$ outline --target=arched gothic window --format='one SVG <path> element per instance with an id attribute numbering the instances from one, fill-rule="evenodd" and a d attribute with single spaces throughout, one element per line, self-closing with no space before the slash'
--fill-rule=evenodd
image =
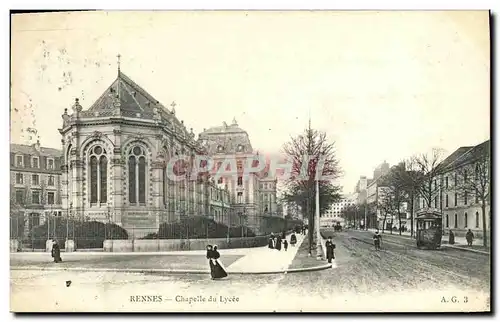
<path id="1" fill-rule="evenodd" d="M 100 146 L 96 146 L 91 149 L 89 154 L 90 182 L 90 203 L 107 203 L 107 163 L 106 150 Z"/>
<path id="2" fill-rule="evenodd" d="M 139 146 L 135 146 L 130 149 L 128 156 L 128 168 L 129 176 L 128 174 L 129 186 L 129 202 L 132 204 L 146 204 L 146 162 L 145 153 L 144 149 Z"/>

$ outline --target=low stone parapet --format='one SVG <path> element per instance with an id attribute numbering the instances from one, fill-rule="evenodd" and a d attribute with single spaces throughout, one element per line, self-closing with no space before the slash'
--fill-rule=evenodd
<path id="1" fill-rule="evenodd" d="M 260 236 L 256 237 L 233 238 L 199 239 L 146 239 L 124 240 L 104 240 L 104 252 L 159 252 L 174 251 L 197 250 L 205 250 L 207 245 L 217 245 L 221 249 L 242 248 L 259 247 L 267 245 L 268 236 Z"/>

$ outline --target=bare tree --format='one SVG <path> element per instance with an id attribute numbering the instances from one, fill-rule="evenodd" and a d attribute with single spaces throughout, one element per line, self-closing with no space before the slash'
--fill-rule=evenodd
<path id="1" fill-rule="evenodd" d="M 483 237 L 483 243 L 484 247 L 487 247 L 487 231 L 486 208 L 490 203 L 490 183 L 491 179 L 490 162 L 490 143 L 488 141 L 476 147 L 466 155 L 462 162 L 459 162 L 453 165 L 456 169 L 457 181 L 456 191 L 466 203 L 469 197 L 470 197 L 475 199 L 475 203 L 481 206 Z"/>
<path id="2" fill-rule="evenodd" d="M 334 202 L 340 199 L 340 188 L 332 183 L 332 180 L 339 178 L 341 174 L 339 163 L 336 153 L 334 142 L 330 142 L 327 137 L 326 133 L 311 128 L 310 123 L 308 128 L 302 134 L 291 138 L 289 142 L 285 143 L 282 148 L 284 153 L 292 164 L 291 177 L 285 184 L 291 201 L 293 201 L 300 205 L 309 220 L 309 231 L 314 233 L 314 219 L 316 184 L 316 172 L 321 170 L 321 176 L 329 176 L 329 180 L 319 180 L 320 206 L 320 214 Z M 313 234 L 309 234 L 309 242 L 311 248 L 314 243 Z M 322 170 L 318 165 L 322 164 Z"/>
<path id="3" fill-rule="evenodd" d="M 411 163 L 413 164 L 416 171 L 416 176 L 413 178 L 417 194 L 424 200 L 426 207 L 432 207 L 432 201 L 435 201 L 435 206 L 437 209 L 438 198 L 440 193 L 441 183 L 439 179 L 440 169 L 438 167 L 442 160 L 443 151 L 440 149 L 433 149 L 430 154 L 423 154 L 415 156 L 411 159 Z"/>

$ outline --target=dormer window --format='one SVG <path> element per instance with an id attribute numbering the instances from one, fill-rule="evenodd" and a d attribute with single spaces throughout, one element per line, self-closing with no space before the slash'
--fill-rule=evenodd
<path id="1" fill-rule="evenodd" d="M 239 152 L 243 152 L 244 150 L 244 149 L 243 145 L 238 145 L 237 148 L 238 153 Z"/>
<path id="2" fill-rule="evenodd" d="M 21 167 L 25 166 L 23 164 L 23 156 L 21 155 L 16 155 L 16 165 L 17 167 Z"/>
<path id="3" fill-rule="evenodd" d="M 32 168 L 39 168 L 39 158 L 37 157 L 33 157 L 32 160 Z"/>
<path id="4" fill-rule="evenodd" d="M 224 151 L 224 147 L 221 145 L 220 144 L 217 148 L 218 153 L 219 152 L 223 152 Z"/>
<path id="5" fill-rule="evenodd" d="M 52 170 L 54 169 L 54 159 L 50 158 L 48 158 L 47 161 L 47 169 Z"/>

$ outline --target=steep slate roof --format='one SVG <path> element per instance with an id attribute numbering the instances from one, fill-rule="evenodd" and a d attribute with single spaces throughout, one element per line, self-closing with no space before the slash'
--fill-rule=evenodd
<path id="1" fill-rule="evenodd" d="M 10 153 L 21 154 L 36 155 L 54 157 L 61 157 L 62 155 L 62 151 L 60 150 L 54 149 L 52 148 L 40 147 L 39 151 L 36 149 L 35 144 L 31 145 L 15 144 L 10 144 Z"/>
<path id="2" fill-rule="evenodd" d="M 239 127 L 234 119 L 231 125 L 224 124 L 224 126 L 212 127 L 200 133 L 200 140 L 205 141 L 204 144 L 210 154 L 223 153 L 221 154 L 238 153 L 238 152 L 245 153 L 252 153 L 253 149 L 247 132 Z M 239 150 L 239 146 L 243 146 L 243 150 Z M 220 150 L 221 146 L 223 150 Z"/>
<path id="3" fill-rule="evenodd" d="M 472 147 L 460 147 L 453 153 L 444 160 L 438 165 L 437 169 L 442 172 L 449 171 L 456 167 L 460 166 L 464 164 L 473 162 L 479 158 L 486 153 L 490 154 L 490 139 L 480 144 Z"/>
<path id="4" fill-rule="evenodd" d="M 178 125 L 182 124 L 171 111 L 166 108 L 157 100 L 145 90 L 120 70 L 116 79 L 95 102 L 88 110 L 82 112 L 82 117 L 93 117 L 97 115 L 102 116 L 111 116 L 112 112 L 115 108 L 115 103 L 119 101 L 122 115 L 128 117 L 136 117 L 142 119 L 154 119 L 155 112 L 155 108 L 162 119 L 163 119 Z"/>
<path id="5" fill-rule="evenodd" d="M 484 142 L 471 148 L 465 153 L 464 153 L 454 160 L 453 163 L 448 166 L 449 167 L 458 167 L 465 164 L 474 162 L 479 159 L 486 154 L 490 154 L 490 140 L 488 140 Z"/>
<path id="6" fill-rule="evenodd" d="M 436 168 L 437 171 L 444 171 L 447 167 L 464 154 L 468 152 L 472 147 L 460 147 L 440 163 Z"/>

